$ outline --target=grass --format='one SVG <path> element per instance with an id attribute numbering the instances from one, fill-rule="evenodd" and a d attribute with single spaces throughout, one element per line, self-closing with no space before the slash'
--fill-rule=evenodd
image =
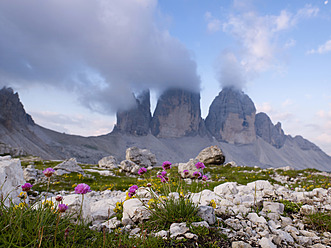
<path id="1" fill-rule="evenodd" d="M 197 206 L 184 197 L 177 198 L 169 198 L 162 203 L 154 203 L 151 209 L 152 216 L 150 220 L 141 225 L 140 237 L 130 237 L 121 227 L 110 233 L 106 230 L 94 231 L 89 228 L 91 223 L 81 223 L 75 224 L 73 216 L 62 214 L 60 219 L 55 206 L 49 206 L 42 208 L 25 207 L 23 201 L 20 207 L 0 205 L 0 243 L 7 247 L 148 247 L 230 247 L 230 241 L 217 230 L 216 226 L 210 228 L 200 227 L 190 229 L 191 232 L 198 235 L 198 239 L 194 241 L 183 239 L 181 241 L 169 239 L 165 240 L 147 235 L 147 231 L 167 230 L 172 222 L 185 222 L 189 223 L 201 220 L 196 216 Z M 199 192 L 204 189 L 212 190 L 217 185 L 227 182 L 236 182 L 243 185 L 258 180 L 267 180 L 271 183 L 281 184 L 293 189 L 299 187 L 308 191 L 317 188 L 327 188 L 331 187 L 330 177 L 323 175 L 317 170 L 312 169 L 287 171 L 246 167 L 235 167 L 227 166 L 207 166 L 204 170 L 204 174 L 209 174 L 212 181 L 204 182 L 193 180 L 188 186 L 178 175 L 176 166 L 168 170 L 169 182 L 166 188 L 156 176 L 162 168 L 155 168 L 147 172 L 144 176 L 132 177 L 117 169 L 111 170 L 116 176 L 103 176 L 96 172 L 86 172 L 85 176 L 77 173 L 65 174 L 61 176 L 51 176 L 51 192 L 55 193 L 63 190 L 72 192 L 78 183 L 85 183 L 91 186 L 92 190 L 98 191 L 107 190 L 127 190 L 131 185 L 146 186 L 150 182 L 155 192 L 161 196 L 167 196 L 169 192 L 182 192 L 183 196 L 189 192 Z M 318 213 L 305 217 L 305 223 L 315 230 L 322 231 L 331 231 L 331 219 L 330 212 Z M 298 214 L 301 204 L 283 200 L 284 208 L 284 215 Z M 43 170 L 50 167 L 54 167 L 62 161 L 50 161 L 34 160 L 35 169 Z M 43 180 L 33 184 L 33 191 L 45 192 L 47 188 L 47 181 Z M 285 183 L 279 183 L 272 178 L 277 175 L 288 178 Z M 99 169 L 96 165 L 80 164 L 83 169 Z M 123 210 L 120 202 L 117 206 L 116 216 L 120 218 Z M 26 168 L 31 162 L 27 160 L 20 163 Z M 303 180 L 295 180 L 300 176 Z"/>

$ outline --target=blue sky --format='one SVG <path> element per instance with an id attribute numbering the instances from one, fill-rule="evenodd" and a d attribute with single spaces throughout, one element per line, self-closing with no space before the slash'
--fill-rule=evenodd
<path id="1" fill-rule="evenodd" d="M 52 0 L 48 1 L 34 0 L 0 1 L 0 58 L 0 84 L 13 87 L 18 92 L 26 110 L 39 125 L 62 132 L 86 136 L 110 133 L 116 120 L 114 114 L 117 108 L 128 107 L 132 103 L 131 92 L 138 92 L 145 88 L 151 88 L 154 106 L 158 95 L 168 87 L 176 86 L 201 92 L 201 106 L 203 118 L 207 116 L 210 104 L 224 86 L 233 84 L 250 96 L 259 112 L 266 112 L 274 123 L 281 122 L 286 134 L 301 135 L 315 143 L 331 156 L 331 3 L 324 0 L 238 0 L 231 1 L 219 0 L 94 0 Z"/>

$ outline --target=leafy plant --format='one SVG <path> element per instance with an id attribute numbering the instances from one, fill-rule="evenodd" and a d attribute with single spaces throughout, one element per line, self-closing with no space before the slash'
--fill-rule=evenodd
<path id="1" fill-rule="evenodd" d="M 325 212 L 317 212 L 313 214 L 307 215 L 304 220 L 307 225 L 308 225 L 315 230 L 317 230 L 323 232 L 331 232 L 331 212 L 329 211 Z"/>
<path id="2" fill-rule="evenodd" d="M 280 200 L 279 202 L 283 204 L 284 206 L 284 214 L 287 215 L 298 213 L 303 204 L 299 202 L 300 203 L 296 203 L 288 200 Z"/>

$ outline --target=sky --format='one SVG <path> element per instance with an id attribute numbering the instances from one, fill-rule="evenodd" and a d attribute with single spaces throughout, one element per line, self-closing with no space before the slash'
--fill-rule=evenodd
<path id="1" fill-rule="evenodd" d="M 331 156 L 331 3 L 326 0 L 130 0 L 5 0 L 0 2 L 0 86 L 11 87 L 18 92 L 25 109 L 39 125 L 61 132 L 85 136 L 101 135 L 111 132 L 116 121 L 116 110 L 130 108 L 134 102 L 132 93 L 137 94 L 143 90 L 151 89 L 153 110 L 159 96 L 167 88 L 178 87 L 200 93 L 202 117 L 206 118 L 211 103 L 224 86 L 234 86 L 249 95 L 259 112 L 266 112 L 274 124 L 281 121 L 284 132 L 292 136 L 301 135 L 314 143 Z"/>

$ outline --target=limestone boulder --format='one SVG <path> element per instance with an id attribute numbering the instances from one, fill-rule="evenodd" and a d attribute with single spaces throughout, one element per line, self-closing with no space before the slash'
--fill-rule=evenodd
<path id="1" fill-rule="evenodd" d="M 134 174 L 138 174 L 138 172 L 141 167 L 135 163 L 129 160 L 123 160 L 120 164 L 120 168 L 125 172 L 131 173 Z"/>
<path id="2" fill-rule="evenodd" d="M 126 150 L 126 160 L 128 160 L 133 162 L 141 167 L 143 167 L 147 168 L 151 166 L 155 166 L 157 163 L 156 156 L 150 150 L 146 149 L 141 149 L 137 147 L 131 147 Z"/>
<path id="3" fill-rule="evenodd" d="M 5 206 L 9 206 L 11 201 L 15 204 L 19 204 L 20 200 L 17 196 L 22 192 L 21 185 L 23 185 L 25 182 L 23 174 L 23 170 L 19 159 L 12 159 L 9 155 L 4 157 L 0 157 L 0 197 L 3 197 Z"/>
<path id="4" fill-rule="evenodd" d="M 79 173 L 83 175 L 85 174 L 83 169 L 78 165 L 76 160 L 75 158 L 71 158 L 64 161 L 53 168 L 54 169 L 56 174 L 58 175 L 69 174 L 75 172 L 75 173 Z"/>
<path id="5" fill-rule="evenodd" d="M 196 158 L 197 159 L 201 162 L 207 165 L 210 164 L 216 165 L 220 165 L 224 163 L 225 159 L 225 155 L 224 157 L 222 150 L 217 146 L 211 146 L 204 149 L 200 152 Z"/>
<path id="6" fill-rule="evenodd" d="M 118 166 L 116 158 L 113 156 L 106 156 L 108 157 L 104 157 L 100 160 L 98 162 L 99 167 L 102 168 L 113 169 L 118 168 Z"/>

